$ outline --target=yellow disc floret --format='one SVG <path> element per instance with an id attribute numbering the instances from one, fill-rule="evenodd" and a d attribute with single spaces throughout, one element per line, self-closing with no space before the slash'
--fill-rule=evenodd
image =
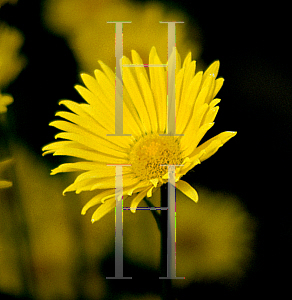
<path id="1" fill-rule="evenodd" d="M 178 165 L 182 163 L 181 151 L 180 148 L 179 139 L 174 136 L 160 136 L 157 134 L 152 134 L 140 138 L 133 146 L 130 153 L 129 158 L 130 164 L 132 165 L 132 169 L 136 176 L 144 180 L 159 179 L 159 181 L 162 181 L 162 177 L 168 172 L 167 166 L 160 166 L 163 165 Z"/>

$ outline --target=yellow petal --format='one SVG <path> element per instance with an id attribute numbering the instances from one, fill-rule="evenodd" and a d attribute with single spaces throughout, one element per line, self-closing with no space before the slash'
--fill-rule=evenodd
<path id="1" fill-rule="evenodd" d="M 145 67 L 134 67 L 134 68 L 136 75 L 137 80 L 140 76 L 141 75 L 148 81 L 148 85 L 150 83 L 149 80 Z M 139 54 L 134 50 L 131 51 L 132 56 L 132 60 L 133 64 L 139 64 L 139 65 L 143 64 L 143 62 Z"/>
<path id="2" fill-rule="evenodd" d="M 198 72 L 194 77 L 191 82 L 189 87 L 188 94 L 184 97 L 181 98 L 181 101 L 179 109 L 177 116 L 177 132 L 180 133 L 184 132 L 185 129 L 187 125 L 190 121 L 190 119 L 194 111 L 194 107 L 197 100 L 197 96 L 199 92 L 202 78 L 202 72 Z M 199 104 L 201 103 L 198 103 L 196 109 L 198 109 Z"/>
<path id="3" fill-rule="evenodd" d="M 143 191 L 138 193 L 134 198 L 131 203 L 131 204 L 130 208 L 131 212 L 135 213 L 137 208 L 139 204 L 143 199 L 146 195 L 149 188 L 148 188 Z"/>
<path id="4" fill-rule="evenodd" d="M 128 137 L 124 140 L 120 137 L 117 137 L 117 139 L 113 139 L 107 136 L 110 132 L 103 127 L 95 120 L 90 116 L 86 114 L 82 116 L 67 112 L 60 111 L 56 113 L 56 115 L 77 125 L 72 127 L 67 129 L 62 129 L 58 127 L 56 128 L 70 132 L 74 132 L 80 134 L 83 128 L 84 129 L 82 134 L 87 135 L 87 134 L 92 135 L 92 139 L 95 139 L 98 145 L 97 139 L 108 147 L 115 150 L 124 152 L 125 148 L 129 148 L 129 144 L 132 140 Z M 55 123 L 50 123 L 52 127 Z M 118 143 L 123 141 L 121 144 Z"/>
<path id="5" fill-rule="evenodd" d="M 185 69 L 183 67 L 176 75 L 175 91 L 176 95 L 176 114 L 178 117 L 178 113 L 180 108 L 181 98 L 181 94 L 183 82 L 184 74 Z"/>
<path id="6" fill-rule="evenodd" d="M 186 182 L 182 180 L 181 180 L 176 183 L 176 188 L 177 188 L 188 197 L 194 201 L 194 202 L 198 202 L 198 194 L 196 190 L 190 185 Z"/>
<path id="7" fill-rule="evenodd" d="M 114 123 L 113 125 L 114 120 L 112 116 L 108 116 L 105 112 L 104 114 L 100 109 L 93 108 L 95 107 L 87 104 L 79 104 L 69 100 L 63 100 L 59 102 L 59 105 L 64 105 L 74 113 L 87 120 L 86 124 L 87 123 L 90 123 L 92 127 L 90 131 L 101 134 L 97 128 L 107 132 L 105 134 L 113 132 L 114 128 Z M 56 115 L 60 115 L 59 111 Z M 97 127 L 95 130 L 93 128 Z"/>
<path id="8" fill-rule="evenodd" d="M 124 115 L 123 119 L 124 133 L 128 134 L 132 134 L 134 137 L 138 137 L 145 133 L 145 129 L 142 123 L 135 106 L 126 88 L 123 91 L 123 104 L 124 102 L 123 111 L 123 115 Z"/>
<path id="9" fill-rule="evenodd" d="M 219 148 L 226 143 L 226 142 L 237 134 L 237 132 L 226 131 L 219 134 L 207 141 L 195 149 L 195 150 L 192 154 L 192 156 L 197 154 L 198 153 L 203 150 L 205 150 L 205 154 L 201 157 L 201 161 L 205 160 L 211 156 L 216 153 Z"/>
<path id="10" fill-rule="evenodd" d="M 56 168 L 51 171 L 51 175 L 54 175 L 58 173 L 66 172 L 70 172 L 81 171 L 97 169 L 101 167 L 102 165 L 102 164 L 95 162 L 78 162 L 74 163 L 66 163 L 62 164 Z"/>
<path id="11" fill-rule="evenodd" d="M 115 196 L 115 189 L 109 189 L 111 190 L 107 190 L 100 193 L 94 197 L 89 201 L 88 201 L 82 209 L 81 214 L 84 215 L 87 211 L 90 208 L 98 204 L 103 203 L 104 203 L 104 201 L 110 198 L 116 197 Z"/>
<path id="12" fill-rule="evenodd" d="M 100 91 L 101 88 L 96 79 L 89 75 L 84 73 L 80 74 L 80 75 L 83 81 L 86 86 L 93 94 L 98 95 L 99 95 Z"/>
<path id="13" fill-rule="evenodd" d="M 190 87 L 190 84 L 194 76 L 196 67 L 196 63 L 195 61 L 191 61 L 187 66 L 184 74 L 183 85 L 181 96 L 182 100 L 186 96 Z"/>
<path id="14" fill-rule="evenodd" d="M 84 180 L 80 182 L 75 182 L 70 185 L 63 191 L 63 195 L 64 195 L 68 192 L 73 192 L 74 190 L 77 195 L 83 191 L 90 191 L 92 186 L 96 183 L 96 179 L 92 179 L 91 178 Z M 114 185 L 115 184 L 113 184 L 112 189 Z"/>
<path id="15" fill-rule="evenodd" d="M 165 67 L 149 67 L 151 87 L 155 99 L 156 109 L 158 113 L 159 131 L 164 133 L 166 128 L 167 106 L 167 93 L 166 95 L 167 88 L 165 74 Z M 155 47 L 152 47 L 149 57 L 149 64 L 162 64 L 157 54 Z"/>
<path id="16" fill-rule="evenodd" d="M 72 148 L 79 149 L 85 149 L 85 147 L 83 147 L 78 143 L 70 141 L 57 141 L 59 142 L 54 142 L 47 145 L 42 148 L 42 151 L 44 151 L 43 156 L 49 154 L 49 153 L 53 153 L 58 149 Z"/>
<path id="17" fill-rule="evenodd" d="M 206 153 L 205 150 L 199 151 L 196 155 L 191 157 L 191 160 L 188 156 L 188 161 L 185 163 L 184 163 L 183 167 L 181 167 L 179 176 L 181 177 L 181 176 L 185 175 L 188 171 L 192 169 L 197 165 L 201 163 L 201 157 Z"/>
<path id="18" fill-rule="evenodd" d="M 200 129 L 200 125 L 203 118 L 208 108 L 208 106 L 206 103 L 194 112 L 191 119 L 184 132 L 184 136 L 181 139 L 181 147 L 184 152 L 183 154 L 184 156 L 188 156 L 193 150 L 188 150 L 189 148 L 196 147 L 195 142 L 198 136 L 198 132 Z"/>
<path id="19" fill-rule="evenodd" d="M 138 78 L 140 86 L 141 86 L 142 93 L 145 100 L 146 106 L 149 113 L 149 117 L 151 125 L 152 132 L 157 132 L 158 130 L 158 118 L 156 109 L 153 95 L 148 82 L 144 75 L 140 73 Z"/>
<path id="20" fill-rule="evenodd" d="M 86 134 L 79 134 L 68 132 L 62 132 L 58 134 L 57 133 L 56 138 L 60 138 L 74 141 L 81 144 L 90 149 L 93 151 L 96 151 L 109 156 L 110 157 L 117 157 L 122 158 L 126 160 L 128 156 L 126 152 L 119 150 L 115 150 L 108 146 L 108 142 L 104 140 L 100 139 L 99 139 L 95 136 L 88 133 Z"/>
<path id="21" fill-rule="evenodd" d="M 151 126 L 149 117 L 147 109 L 145 105 L 144 99 L 143 99 L 136 81 L 130 69 L 133 69 L 130 67 L 124 67 L 123 70 L 123 79 L 124 87 L 126 88 L 137 111 L 142 124 L 144 125 L 145 129 L 144 133 L 149 132 L 151 132 Z"/>
<path id="22" fill-rule="evenodd" d="M 202 119 L 202 124 L 208 123 L 212 123 L 214 121 L 219 109 L 219 107 L 217 106 L 213 108 L 209 110 L 208 110 L 203 120 Z"/>
<path id="23" fill-rule="evenodd" d="M 101 61 L 99 59 L 98 62 L 103 70 L 105 74 L 110 82 L 115 82 L 115 73 L 112 71 L 113 70 Z"/>
<path id="24" fill-rule="evenodd" d="M 215 86 L 213 94 L 212 98 L 213 96 L 213 98 L 216 97 L 217 94 L 221 88 L 224 82 L 224 79 L 223 78 L 219 78 L 215 80 Z"/>
<path id="25" fill-rule="evenodd" d="M 92 170 L 92 169 L 81 174 L 76 178 L 75 182 L 77 182 L 81 181 L 85 179 L 94 179 L 92 178 L 98 179 L 108 177 L 115 177 L 116 175 L 116 167 L 111 165 L 99 165 L 99 166 Z M 123 167 L 122 170 L 123 179 L 126 174 L 130 174 L 132 171 L 131 167 Z"/>
<path id="26" fill-rule="evenodd" d="M 100 70 L 96 69 L 94 72 L 96 79 L 98 82 L 104 95 L 105 95 L 107 101 L 111 104 L 113 104 L 115 99 L 115 82 L 111 80 L 109 80 L 107 76 Z"/>
<path id="27" fill-rule="evenodd" d="M 183 64 L 183 68 L 185 68 L 190 64 L 192 60 L 192 56 L 191 52 L 189 52 L 185 59 Z"/>
<path id="28" fill-rule="evenodd" d="M 100 205 L 95 211 L 92 216 L 91 222 L 93 223 L 99 220 L 105 215 L 115 208 L 116 204 L 115 196 L 111 198 L 104 202 L 106 203 Z"/>
<path id="29" fill-rule="evenodd" d="M 53 155 L 56 156 L 70 156 L 84 159 L 88 161 L 101 162 L 101 163 L 114 164 L 127 164 L 127 160 L 110 156 L 108 156 L 105 154 L 99 153 L 95 151 L 91 151 L 86 149 L 82 149 L 67 147 L 69 148 L 63 148 L 55 149 Z"/>
<path id="30" fill-rule="evenodd" d="M 107 177 L 109 178 L 104 178 L 96 180 L 96 183 L 93 185 L 92 186 L 91 190 L 98 189 L 102 189 L 113 188 L 115 185 L 115 177 Z M 131 173 L 129 174 L 125 174 L 123 177 L 123 188 L 125 188 L 138 183 L 140 180 L 137 178 Z"/>
<path id="31" fill-rule="evenodd" d="M 204 73 L 203 79 L 202 82 L 203 84 L 207 78 L 207 76 L 208 78 L 210 74 L 211 75 L 215 78 L 217 77 L 219 69 L 220 63 L 217 59 L 217 61 L 214 61 L 207 69 Z"/>
<path id="32" fill-rule="evenodd" d="M 98 94 L 94 94 L 90 91 L 84 87 L 80 85 L 75 85 L 75 88 L 85 101 L 86 101 L 95 108 L 95 109 L 104 111 L 108 116 L 112 116 L 112 120 L 113 119 L 115 118 L 111 115 L 114 111 L 114 107 L 113 105 L 114 101 L 108 101 L 111 99 L 107 99 L 102 90 L 100 89 Z"/>

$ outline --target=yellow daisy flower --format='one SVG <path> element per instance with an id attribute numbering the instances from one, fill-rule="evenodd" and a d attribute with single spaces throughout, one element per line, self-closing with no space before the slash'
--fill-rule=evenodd
<path id="1" fill-rule="evenodd" d="M 202 144 L 198 145 L 206 132 L 213 126 L 213 122 L 218 111 L 219 98 L 214 99 L 223 84 L 223 78 L 216 79 L 220 63 L 216 61 L 204 72 L 195 72 L 196 62 L 191 60 L 191 52 L 187 56 L 182 65 L 180 57 L 177 52 L 176 65 L 176 132 L 184 136 L 160 136 L 166 132 L 167 120 L 167 71 L 165 67 L 149 67 L 149 74 L 144 67 L 129 68 L 123 67 L 124 132 L 132 136 L 108 136 L 115 132 L 115 75 L 113 71 L 99 60 L 102 70 L 94 70 L 95 78 L 85 74 L 80 74 L 86 87 L 78 85 L 75 87 L 87 103 L 78 104 L 69 100 L 64 100 L 60 102 L 73 112 L 60 111 L 56 115 L 66 120 L 51 121 L 50 125 L 62 130 L 56 137 L 64 139 L 50 144 L 43 148 L 44 154 L 63 155 L 75 157 L 84 161 L 63 164 L 53 170 L 51 174 L 76 171 L 81 172 L 73 184 L 66 188 L 63 192 L 74 191 L 78 193 L 84 191 L 103 190 L 93 198 L 83 207 L 82 214 L 95 205 L 101 204 L 92 215 L 92 222 L 97 221 L 115 207 L 115 168 L 107 165 L 112 164 L 132 165 L 123 167 L 123 199 L 131 198 L 131 211 L 135 212 L 138 205 L 145 196 L 150 197 L 160 186 L 168 181 L 168 169 L 160 164 L 183 165 L 176 168 L 175 180 L 177 188 L 194 201 L 198 200 L 197 192 L 187 183 L 179 179 L 196 165 L 213 155 L 223 144 L 236 134 L 236 132 L 223 132 Z M 162 64 L 154 47 L 150 51 L 149 64 Z M 132 55 L 132 64 L 144 64 L 137 52 L 133 50 Z M 122 64 L 131 64 L 127 57 L 123 57 Z"/>

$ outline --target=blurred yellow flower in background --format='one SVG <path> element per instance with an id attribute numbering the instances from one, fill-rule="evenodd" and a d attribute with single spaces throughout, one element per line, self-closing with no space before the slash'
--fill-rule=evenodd
<path id="1" fill-rule="evenodd" d="M 79 213 L 80 203 L 87 200 L 75 194 L 76 201 L 68 198 L 65 202 L 62 193 L 62 186 L 70 179 L 61 176 L 57 177 L 50 176 L 48 167 L 40 159 L 21 144 L 11 144 L 11 153 L 14 159 L 15 182 L 15 188 L 7 190 L 1 190 L 0 205 L 0 290 L 15 295 L 24 293 L 23 286 L 27 285 L 33 292 L 34 299 L 74 299 L 78 290 L 78 285 L 82 286 L 84 295 L 91 299 L 102 299 L 105 293 L 105 280 L 98 271 L 98 262 L 110 251 L 115 232 L 111 214 L 100 224 L 97 232 L 86 219 L 82 220 Z"/>
<path id="2" fill-rule="evenodd" d="M 180 286 L 186 285 L 194 281 L 219 281 L 223 283 L 235 283 L 241 279 L 249 268 L 249 264 L 253 256 L 253 243 L 255 235 L 255 229 L 256 223 L 252 217 L 241 204 L 240 200 L 233 195 L 219 192 L 214 193 L 202 187 L 198 187 L 200 198 L 198 204 L 194 206 L 185 195 L 178 191 L 176 197 L 177 230 L 176 247 L 177 258 L 176 263 L 176 272 L 177 276 L 183 276 L 186 280 L 174 280 L 173 284 Z M 155 269 L 159 266 L 160 254 L 159 249 L 160 241 L 158 228 L 150 211 L 138 211 L 139 219 L 131 214 L 124 213 L 124 252 L 136 263 L 142 263 Z M 152 202 L 159 206 L 159 196 Z"/>
<path id="3" fill-rule="evenodd" d="M 13 103 L 13 97 L 7 94 L 1 94 L 1 91 L 0 93 L 0 114 L 6 113 L 7 111 L 7 106 Z M 12 159 L 8 159 L 4 161 L 1 161 L 0 164 L 0 175 L 4 172 L 7 166 L 11 163 Z M 7 188 L 12 186 L 12 182 L 11 181 L 3 180 L 0 179 L 0 189 L 3 188 Z M 2 121 L 1 118 L 0 116 L 0 121 Z"/>
<path id="4" fill-rule="evenodd" d="M 115 168 L 107 166 L 107 164 L 126 164 L 132 166 L 123 168 L 123 189 L 124 200 L 133 195 L 131 205 L 131 211 L 135 212 L 138 205 L 145 196 L 150 197 L 163 184 L 168 182 L 168 174 L 167 167 L 160 167 L 161 164 L 183 165 L 176 168 L 175 180 L 176 186 L 191 199 L 196 202 L 198 198 L 197 192 L 187 183 L 179 179 L 195 166 L 210 157 L 226 142 L 237 133 L 227 131 L 221 133 L 199 146 L 198 145 L 205 134 L 214 124 L 214 120 L 218 111 L 217 105 L 221 99 L 214 99 L 223 84 L 223 78 L 216 79 L 219 68 L 219 61 L 214 62 L 204 73 L 202 71 L 195 73 L 196 67 L 196 62 L 192 60 L 190 52 L 186 57 L 182 66 L 178 51 L 177 55 L 176 78 L 176 91 L 177 133 L 183 133 L 183 136 L 159 136 L 166 133 L 167 121 L 167 72 L 165 67 L 149 68 L 149 76 L 145 67 L 135 68 L 123 68 L 124 100 L 124 132 L 132 136 L 106 136 L 115 132 L 115 75 L 111 69 L 100 61 L 103 71 L 95 70 L 95 78 L 85 74 L 81 76 L 87 88 L 77 85 L 76 89 L 88 104 L 80 104 L 67 100 L 61 101 L 72 113 L 62 111 L 55 114 L 65 120 L 51 121 L 50 125 L 62 130 L 56 137 L 66 140 L 52 143 L 43 148 L 44 154 L 63 155 L 75 157 L 84 161 L 79 162 L 63 164 L 52 171 L 52 175 L 63 172 L 81 172 L 73 184 L 66 188 L 64 192 L 73 191 L 77 193 L 84 191 L 103 190 L 86 204 L 82 211 L 83 215 L 91 207 L 101 204 L 92 215 L 92 222 L 97 221 L 115 207 Z M 154 46 L 149 55 L 149 64 L 162 64 Z M 141 58 L 136 51 L 132 51 L 132 59 L 134 64 L 143 64 Z M 127 57 L 122 58 L 123 65 L 132 63 Z"/>
<path id="5" fill-rule="evenodd" d="M 0 23 L 0 91 L 15 79 L 20 72 L 24 67 L 26 63 L 26 60 L 23 55 L 20 54 L 19 51 L 23 43 L 24 39 L 21 33 L 16 29 L 11 27 L 4 23 Z"/>
<path id="6" fill-rule="evenodd" d="M 143 61 L 147 61 L 151 47 L 155 46 L 160 55 L 161 61 L 166 62 L 167 58 L 167 51 L 168 31 L 167 24 L 160 24 L 159 21 L 184 21 L 186 24 L 177 24 L 176 29 L 176 44 L 179 51 L 184 58 L 190 50 L 194 58 L 198 58 L 201 51 L 199 39 L 198 29 L 189 23 L 188 16 L 182 12 L 175 10 L 170 10 L 165 4 L 154 2 L 139 3 L 125 0 L 121 1 L 115 0 L 110 1 L 100 0 L 87 0 L 83 1 L 75 0 L 49 0 L 45 5 L 44 10 L 44 14 L 47 26 L 55 32 L 65 37 L 77 60 L 79 67 L 82 72 L 90 72 L 98 67 L 98 59 L 107 64 L 111 69 L 115 69 L 115 28 L 114 24 L 108 24 L 107 21 L 131 21 L 132 23 L 123 25 L 123 43 L 124 55 L 129 57 L 131 49 L 135 49 L 140 55 Z"/>

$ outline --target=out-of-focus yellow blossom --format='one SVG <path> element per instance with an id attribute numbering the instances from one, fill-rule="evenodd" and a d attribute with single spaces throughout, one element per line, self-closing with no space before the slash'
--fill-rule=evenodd
<path id="1" fill-rule="evenodd" d="M 8 112 L 7 111 L 7 106 L 13 102 L 13 98 L 9 95 L 4 95 L 0 93 L 0 114 Z M 11 162 L 13 160 L 9 159 L 1 162 L 0 163 L 0 175 Z M 11 181 L 3 180 L 0 179 L 0 189 L 3 188 L 7 188 L 12 186 L 12 182 Z"/>
<path id="2" fill-rule="evenodd" d="M 1 91 L 0 93 L 0 114 L 2 113 L 6 113 L 7 111 L 7 106 L 11 104 L 12 102 L 13 104 L 13 97 L 9 95 L 5 94 L 1 94 Z"/>
<path id="3" fill-rule="evenodd" d="M 180 136 L 160 136 L 167 132 L 167 73 L 165 67 L 151 67 L 148 74 L 145 68 L 123 68 L 123 75 L 124 90 L 123 94 L 124 108 L 124 121 L 125 131 L 132 136 L 113 137 L 107 135 L 114 133 L 115 119 L 115 73 L 103 63 L 99 62 L 104 72 L 95 69 L 95 78 L 83 73 L 82 78 L 87 88 L 80 86 L 75 87 L 87 103 L 80 104 L 67 100 L 61 101 L 71 112 L 59 111 L 56 115 L 64 119 L 51 122 L 50 125 L 62 130 L 55 138 L 65 139 L 52 143 L 43 148 L 44 154 L 63 155 L 74 157 L 83 160 L 75 163 L 63 164 L 52 171 L 52 175 L 65 172 L 81 172 L 73 184 L 66 188 L 64 192 L 74 191 L 78 194 L 83 191 L 90 191 L 99 190 L 100 192 L 87 203 L 82 210 L 83 215 L 90 208 L 101 204 L 95 211 L 92 217 L 93 223 L 115 208 L 115 169 L 107 166 L 107 164 L 123 164 L 128 166 L 123 168 L 123 191 L 124 199 L 131 199 L 131 211 L 135 212 L 138 205 L 145 196 L 149 197 L 164 184 L 168 182 L 168 169 L 160 164 L 182 165 L 176 168 L 175 178 L 176 186 L 191 199 L 196 202 L 198 198 L 197 192 L 187 183 L 180 178 L 197 165 L 216 153 L 219 148 L 236 135 L 236 132 L 228 131 L 222 132 L 200 145 L 201 140 L 214 123 L 218 110 L 217 104 L 221 101 L 216 96 L 223 84 L 223 78 L 216 79 L 219 69 L 219 62 L 215 61 L 205 72 L 196 72 L 196 63 L 189 52 L 182 65 L 180 55 L 176 51 L 176 112 L 177 132 L 184 135 Z M 149 64 L 162 64 L 154 46 L 149 53 Z M 133 50 L 132 55 L 133 64 L 143 64 L 141 58 L 137 52 Z M 131 64 L 130 60 L 124 56 L 122 60 L 123 64 Z"/>
<path id="4" fill-rule="evenodd" d="M 189 201 L 185 195 L 178 191 L 176 195 L 176 211 L 177 217 L 176 250 L 177 254 L 176 267 L 176 275 L 185 277 L 185 280 L 173 280 L 174 285 L 185 285 L 193 281 L 213 281 L 215 280 L 228 283 L 236 281 L 243 277 L 248 267 L 249 262 L 252 257 L 252 245 L 254 236 L 255 222 L 244 208 L 240 202 L 236 197 L 222 193 L 214 193 L 202 188 L 198 188 L 200 196 L 200 201 L 195 206 Z M 159 231 L 151 215 L 150 211 L 138 211 L 139 218 L 136 218 L 125 210 L 124 215 L 124 253 L 133 260 L 138 263 L 144 263 L 148 266 L 156 267 L 159 266 L 160 253 L 156 250 L 159 246 L 160 241 L 159 236 Z M 159 206 L 157 199 L 152 203 L 156 206 Z M 143 207 L 148 205 L 142 204 Z"/>
<path id="5" fill-rule="evenodd" d="M 25 66 L 26 60 L 23 55 L 19 55 L 19 51 L 23 43 L 24 39 L 21 33 L 16 29 L 11 27 L 4 23 L 0 23 L 0 90 L 7 86 L 11 81 L 13 81 L 23 68 Z"/>
<path id="6" fill-rule="evenodd" d="M 18 0 L 0 0 L 0 9 L 1 7 L 2 6 L 7 3 L 14 4 L 16 4 Z"/>
<path id="7" fill-rule="evenodd" d="M 1 162 L 0 163 L 0 176 L 1 174 L 11 162 L 13 160 L 9 159 Z M 11 181 L 3 180 L 0 179 L 0 189 L 3 188 L 7 188 L 12 186 L 12 182 Z"/>
<path id="8" fill-rule="evenodd" d="M 0 197 L 0 280 L 0 291 L 20 294 L 23 283 L 21 280 L 29 280 L 21 277 L 20 267 L 17 258 L 20 250 L 23 262 L 29 270 L 33 272 L 35 278 L 34 291 L 37 299 L 74 299 L 76 295 L 76 282 L 80 282 L 86 299 L 103 299 L 105 292 L 105 279 L 98 273 L 96 263 L 104 257 L 109 252 L 114 241 L 115 230 L 114 226 L 114 214 L 109 214 L 105 219 L 105 223 L 99 223 L 97 231 L 87 220 L 82 220 L 79 213 L 80 203 L 89 199 L 68 199 L 62 197 L 62 188 L 67 180 L 72 180 L 65 177 L 56 178 L 49 175 L 48 167 L 27 149 L 19 144 L 11 145 L 11 153 L 14 158 L 15 179 L 17 183 L 18 193 L 18 200 L 23 208 L 20 216 L 14 215 L 9 218 L 8 203 L 16 200 L 11 198 L 11 193 L 6 198 Z M 21 253 L 26 251 L 20 247 L 25 242 L 23 235 L 18 239 L 13 233 L 11 229 L 19 217 L 23 219 L 29 234 L 28 240 L 31 257 L 31 261 L 24 262 L 26 257 Z M 84 256 L 85 261 L 81 264 L 79 256 Z M 84 273 L 80 274 L 81 269 Z"/>
<path id="9" fill-rule="evenodd" d="M 49 0 L 46 6 L 45 13 L 46 24 L 54 31 L 66 37 L 70 46 L 73 51 L 77 61 L 81 70 L 88 72 L 98 67 L 97 60 L 101 60 L 113 69 L 115 68 L 115 24 L 108 24 L 107 21 L 131 21 L 132 23 L 123 25 L 123 47 L 125 56 L 130 56 L 130 52 L 133 48 L 139 53 L 143 61 L 147 61 L 151 47 L 154 45 L 160 55 L 161 61 L 165 64 L 167 57 L 168 25 L 158 23 L 161 21 L 184 21 L 184 24 L 176 24 L 176 44 L 179 51 L 184 58 L 190 50 L 194 58 L 198 58 L 201 49 L 198 40 L 197 28 L 191 27 L 187 15 L 181 12 L 172 10 L 167 10 L 166 6 L 160 3 L 147 2 L 142 4 L 129 1 L 117 1 L 87 0 L 83 1 L 75 0 Z"/>

